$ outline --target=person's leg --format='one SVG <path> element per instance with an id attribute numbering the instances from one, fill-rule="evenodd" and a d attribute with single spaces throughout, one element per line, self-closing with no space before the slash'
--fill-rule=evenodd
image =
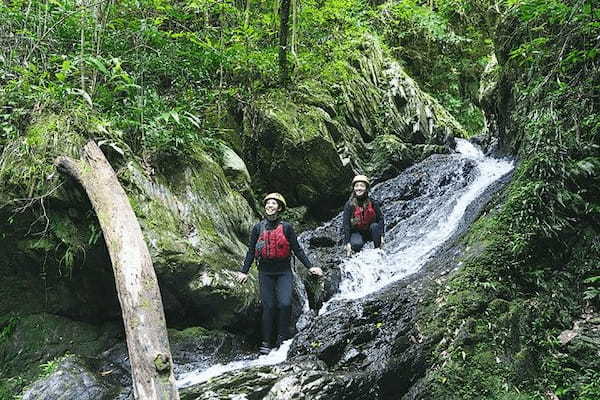
<path id="1" fill-rule="evenodd" d="M 263 353 L 268 352 L 267 348 L 271 346 L 273 335 L 273 328 L 275 321 L 276 304 L 275 303 L 276 296 L 275 291 L 275 284 L 276 280 L 274 275 L 260 273 L 259 276 L 261 300 L 262 304 L 262 322 L 261 326 L 262 336 L 262 342 L 260 352 Z"/>
<path id="2" fill-rule="evenodd" d="M 354 252 L 357 252 L 362 251 L 361 250 L 364 245 L 364 239 L 361 233 L 359 232 L 354 232 L 351 234 L 350 241 L 351 247 Z"/>
<path id="3" fill-rule="evenodd" d="M 279 316 L 278 321 L 278 328 L 277 347 L 284 341 L 290 338 L 289 328 L 291 315 L 292 292 L 293 284 L 293 275 L 291 271 L 288 271 L 281 274 L 277 275 L 276 289 L 277 297 L 277 303 Z"/>
<path id="4" fill-rule="evenodd" d="M 379 248 L 381 245 L 381 241 L 382 231 L 381 227 L 379 223 L 372 223 L 369 228 L 371 240 L 372 238 L 374 245 L 375 248 Z"/>

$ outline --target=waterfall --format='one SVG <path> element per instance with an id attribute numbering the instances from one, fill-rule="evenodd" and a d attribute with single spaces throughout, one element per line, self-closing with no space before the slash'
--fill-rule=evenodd
<path id="1" fill-rule="evenodd" d="M 443 174 L 440 182 L 432 182 L 439 188 L 439 192 L 429 194 L 427 200 L 421 201 L 415 212 L 408 217 L 397 221 L 385 234 L 384 250 L 367 248 L 343 262 L 340 266 L 342 277 L 338 292 L 319 310 L 320 315 L 331 311 L 333 304 L 363 297 L 375 292 L 392 283 L 418 271 L 443 244 L 450 239 L 460 226 L 468 206 L 478 198 L 488 187 L 513 169 L 513 162 L 485 157 L 482 152 L 468 141 L 457 138 L 457 153 L 446 157 L 468 162 L 469 166 L 473 165 L 474 172 L 457 171 L 450 177 L 455 185 L 448 185 L 448 164 L 441 163 Z M 253 359 L 235 361 L 225 365 L 219 364 L 202 371 L 195 371 L 183 374 L 178 378 L 178 387 L 186 387 L 200 383 L 226 372 L 250 367 L 272 365 L 285 361 L 292 340 L 288 340 L 278 349 L 269 354 Z M 394 182 L 386 181 L 373 188 L 373 193 L 389 193 L 399 190 Z M 386 216 L 397 204 L 387 204 L 384 200 L 383 211 Z"/>
<path id="2" fill-rule="evenodd" d="M 331 302 L 361 298 L 376 291 L 393 282 L 418 271 L 435 251 L 457 230 L 467 207 L 491 184 L 512 170 L 513 162 L 485 157 L 482 151 L 466 140 L 457 138 L 457 157 L 463 157 L 474 161 L 478 172 L 475 180 L 445 199 L 442 204 L 432 201 L 408 219 L 402 221 L 385 234 L 386 238 L 385 250 L 366 249 L 341 264 L 342 279 L 338 293 L 324 305 L 320 312 L 327 312 Z M 466 179 L 464 176 L 457 179 Z"/>

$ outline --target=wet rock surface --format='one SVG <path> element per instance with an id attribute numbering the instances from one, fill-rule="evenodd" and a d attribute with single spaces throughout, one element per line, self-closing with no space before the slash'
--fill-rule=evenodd
<path id="1" fill-rule="evenodd" d="M 280 400 L 291 399 L 335 399 L 342 398 L 363 399 L 374 398 L 374 388 L 370 386 L 368 381 L 363 379 L 362 374 L 328 372 L 323 362 L 311 357 L 304 357 L 303 359 L 270 367 L 261 367 L 224 375 L 213 381 L 181 390 L 180 395 L 182 400 L 189 400 L 230 399 L 235 398 Z"/>
<path id="2" fill-rule="evenodd" d="M 90 367 L 88 363 L 85 359 L 75 356 L 68 356 L 61 360 L 55 370 L 46 377 L 37 381 L 29 388 L 24 392 L 22 400 L 70 400 L 74 399 L 83 400 L 107 400 L 114 399 L 120 389 L 105 382 Z"/>
<path id="3" fill-rule="evenodd" d="M 386 221 L 386 240 L 389 246 L 395 237 L 405 237 L 409 235 L 416 235 L 415 231 L 423 230 L 428 227 L 423 225 L 424 221 L 441 206 L 448 202 L 452 195 L 470 183 L 476 176 L 474 161 L 454 156 L 434 155 L 396 177 L 374 187 L 370 195 L 381 202 Z M 317 229 L 301 234 L 299 240 L 315 264 L 324 270 L 326 277 L 322 282 L 313 282 L 306 279 L 305 284 L 308 290 L 308 297 L 312 308 L 320 308 L 321 304 L 329 299 L 337 292 L 341 278 L 339 265 L 345 258 L 342 242 L 342 217 L 341 213 L 330 221 Z M 400 222 L 410 220 L 401 227 L 402 232 L 396 231 L 390 233 Z"/>
<path id="4" fill-rule="evenodd" d="M 355 300 L 331 301 L 326 311 L 317 316 L 313 313 L 304 314 L 285 363 L 276 366 L 256 367 L 228 373 L 184 390 L 183 399 L 227 399 L 243 393 L 249 399 L 419 399 L 421 380 L 425 373 L 427 348 L 432 339 L 421 335 L 416 317 L 424 294 L 431 282 L 456 270 L 464 246 L 456 241 L 476 218 L 487 201 L 511 176 L 507 175 L 483 191 L 466 209 L 457 229 L 420 270 L 369 295 Z M 473 161 L 455 156 L 432 156 L 424 162 L 406 171 L 398 177 L 374 187 L 373 196 L 383 201 L 389 242 L 412 235 L 418 225 L 425 230 L 435 211 L 451 199 L 450 195 L 466 187 L 478 174 Z M 307 290 L 318 289 L 309 296 L 311 305 L 320 305 L 335 293 L 340 282 L 339 263 L 344 259 L 339 244 L 341 216 L 337 215 L 332 221 L 313 231 L 300 236 L 314 262 L 326 271 L 326 279 L 319 284 L 307 281 Z"/>

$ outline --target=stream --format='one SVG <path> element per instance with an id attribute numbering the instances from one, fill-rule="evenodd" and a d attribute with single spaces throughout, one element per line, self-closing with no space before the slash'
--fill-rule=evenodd
<path id="1" fill-rule="evenodd" d="M 329 359 L 325 345 L 313 340 L 303 351 L 302 337 L 311 331 L 326 330 L 340 316 L 330 314 L 343 313 L 350 309 L 360 318 L 365 314 L 363 300 L 376 293 L 383 292 L 395 283 L 418 272 L 444 245 L 455 237 L 458 232 L 466 230 L 465 213 L 476 203 L 486 203 L 480 199 L 487 189 L 501 178 L 510 173 L 514 166 L 511 161 L 494 159 L 486 156 L 469 141 L 457 139 L 457 153 L 447 156 L 433 156 L 403 172 L 400 176 L 374 186 L 371 192 L 373 197 L 382 201 L 386 222 L 385 244 L 383 250 L 373 249 L 370 243 L 364 250 L 350 258 L 341 257 L 337 237 L 341 223 L 341 214 L 322 227 L 300 236 L 301 241 L 310 257 L 319 265 L 327 266 L 338 271 L 337 278 L 329 278 L 330 296 L 299 330 L 299 336 L 287 341 L 278 349 L 265 356 L 236 360 L 226 364 L 217 364 L 205 369 L 180 373 L 176 382 L 179 388 L 185 388 L 201 384 L 229 372 L 278 365 L 298 354 L 313 352 L 309 347 L 318 348 L 319 358 L 330 366 L 351 355 L 350 360 L 356 359 L 361 352 L 355 348 Z M 303 294 L 302 299 L 304 313 L 309 313 L 307 296 Z M 338 342 L 333 350 L 343 352 Z M 362 357 L 369 358 L 369 353 L 364 353 Z M 313 338 L 319 334 L 312 333 Z"/>

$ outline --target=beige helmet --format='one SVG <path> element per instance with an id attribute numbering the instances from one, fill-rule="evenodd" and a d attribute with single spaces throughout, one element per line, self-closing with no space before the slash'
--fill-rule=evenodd
<path id="1" fill-rule="evenodd" d="M 280 205 L 282 210 L 281 211 L 285 210 L 287 206 L 285 198 L 279 193 L 276 192 L 268 194 L 264 199 L 262 203 L 266 203 L 268 199 L 273 199 L 277 201 Z"/>
<path id="2" fill-rule="evenodd" d="M 370 182 L 367 176 L 363 175 L 358 175 L 354 177 L 352 181 L 352 188 L 354 188 L 354 185 L 358 182 L 364 182 L 367 186 L 368 189 L 370 186 Z"/>

